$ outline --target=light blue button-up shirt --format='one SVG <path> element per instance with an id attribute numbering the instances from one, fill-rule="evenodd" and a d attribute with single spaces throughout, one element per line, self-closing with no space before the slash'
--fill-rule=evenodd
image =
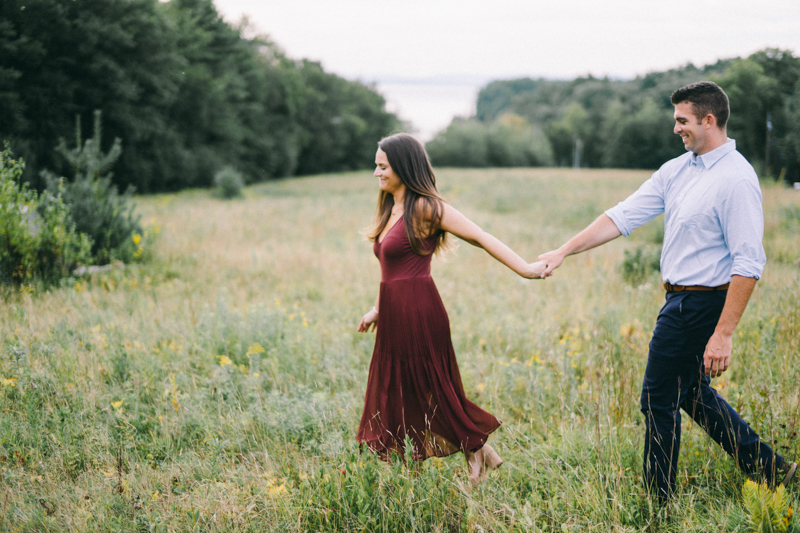
<path id="1" fill-rule="evenodd" d="M 764 227 L 761 191 L 756 173 L 750 164 L 736 149 L 735 141 L 730 138 L 726 144 L 701 156 L 690 152 L 667 162 L 631 196 L 606 212 L 624 236 L 659 215 L 665 212 L 665 230 L 661 263 L 661 273 L 664 281 L 677 285 L 719 286 L 731 281 L 732 274 L 760 279 L 766 259 L 762 241 Z"/>

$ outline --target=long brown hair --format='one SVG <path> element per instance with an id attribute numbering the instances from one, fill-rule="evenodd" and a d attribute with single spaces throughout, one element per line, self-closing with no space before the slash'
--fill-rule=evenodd
<path id="1" fill-rule="evenodd" d="M 406 187 L 403 220 L 407 237 L 413 251 L 422 256 L 447 248 L 447 233 L 440 228 L 443 212 L 443 200 L 436 186 L 435 176 L 427 154 L 421 143 L 413 137 L 405 133 L 400 133 L 382 139 L 377 145 L 386 154 L 390 167 Z M 372 225 L 364 231 L 366 235 L 372 241 L 376 240 L 388 223 L 394 203 L 393 195 L 381 190 L 378 198 L 376 210 Z M 422 240 L 435 235 L 434 247 L 426 247 Z"/>

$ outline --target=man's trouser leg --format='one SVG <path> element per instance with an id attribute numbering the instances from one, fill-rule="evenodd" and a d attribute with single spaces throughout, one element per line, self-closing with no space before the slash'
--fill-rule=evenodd
<path id="1" fill-rule="evenodd" d="M 713 333 L 725 302 L 726 292 L 688 292 L 667 293 L 667 300 L 659 315 L 650 345 L 650 351 L 641 395 L 641 409 L 646 418 L 644 461 L 645 481 L 663 501 L 674 493 L 676 471 L 680 445 L 680 407 L 687 411 L 724 450 L 736 458 L 741 468 L 749 473 L 765 473 L 769 481 L 773 468 L 773 452 L 709 384 L 710 380 L 703 376 L 703 354 L 708 340 Z M 776 456 L 778 467 L 783 460 Z"/>
<path id="2" fill-rule="evenodd" d="M 763 443 L 755 432 L 725 400 L 709 384 L 709 379 L 704 376 L 689 391 L 682 407 L 727 453 L 736 459 L 739 466 L 744 472 L 756 476 L 763 476 L 768 483 L 772 483 L 776 467 L 780 467 L 784 459 L 774 452 L 767 444 Z"/>

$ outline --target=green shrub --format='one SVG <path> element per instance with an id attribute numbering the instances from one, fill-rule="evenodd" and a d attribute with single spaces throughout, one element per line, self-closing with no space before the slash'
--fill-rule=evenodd
<path id="1" fill-rule="evenodd" d="M 439 166 L 470 167 L 511 167 L 544 166 L 553 164 L 553 155 L 548 141 L 542 132 L 517 115 L 505 114 L 491 124 L 473 120 L 456 119 L 447 128 L 426 144 L 426 148 L 434 165 Z"/>
<path id="2" fill-rule="evenodd" d="M 10 150 L 7 145 L 0 155 L 0 283 L 18 285 L 39 279 L 49 282 L 68 275 L 73 267 L 89 260 L 90 243 L 88 238 L 76 231 L 69 223 L 69 210 L 58 197 L 50 197 L 48 201 L 42 202 L 38 194 L 19 183 L 24 167 L 24 161 L 12 159 Z"/>
<path id="3" fill-rule="evenodd" d="M 792 229 L 795 227 L 800 226 L 800 205 L 796 204 L 789 204 L 781 209 L 780 215 L 782 226 L 787 229 Z"/>
<path id="4" fill-rule="evenodd" d="M 639 246 L 632 252 L 626 249 L 624 252 L 624 259 L 622 265 L 622 274 L 625 281 L 632 285 L 637 286 L 646 282 L 650 277 L 653 272 L 660 272 L 660 267 L 661 249 L 650 246 Z"/>
<path id="5" fill-rule="evenodd" d="M 517 115 L 509 114 L 504 114 L 490 125 L 488 139 L 488 160 L 489 166 L 505 167 L 550 166 L 554 165 L 554 160 L 551 146 L 541 129 L 534 127 L 523 118 Z"/>
<path id="6" fill-rule="evenodd" d="M 475 167 L 488 167 L 488 129 L 486 125 L 475 120 L 455 119 L 447 128 L 426 144 L 427 151 L 434 166 Z"/>
<path id="7" fill-rule="evenodd" d="M 760 533 L 786 533 L 790 528 L 792 514 L 791 499 L 781 484 L 773 492 L 766 483 L 758 484 L 752 481 L 748 480 L 742 488 L 743 503 L 748 513 L 749 531 Z"/>
<path id="8" fill-rule="evenodd" d="M 77 124 L 76 149 L 68 149 L 62 139 L 56 150 L 65 158 L 74 170 L 74 177 L 70 180 L 60 178 L 48 171 L 42 171 L 48 195 L 53 201 L 62 201 L 69 209 L 69 221 L 75 230 L 88 236 L 91 240 L 91 263 L 106 264 L 116 260 L 130 262 L 141 257 L 140 247 L 136 240 L 143 233 L 140 223 L 140 217 L 134 213 L 133 192 L 132 187 L 120 195 L 112 181 L 112 173 L 107 172 L 121 154 L 120 142 L 117 138 L 109 152 L 104 154 L 101 150 L 101 111 L 95 111 L 94 137 L 81 144 L 80 122 Z"/>
<path id="9" fill-rule="evenodd" d="M 242 190 L 244 186 L 244 179 L 241 173 L 228 165 L 216 173 L 214 177 L 214 183 L 220 197 L 225 199 L 229 199 L 242 197 Z"/>

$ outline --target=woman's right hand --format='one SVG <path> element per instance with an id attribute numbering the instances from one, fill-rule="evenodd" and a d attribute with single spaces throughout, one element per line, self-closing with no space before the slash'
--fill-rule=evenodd
<path id="1" fill-rule="evenodd" d="M 542 273 L 547 269 L 547 264 L 543 261 L 538 261 L 529 265 L 529 270 L 526 277 L 529 279 L 543 279 Z"/>
<path id="2" fill-rule="evenodd" d="M 378 316 L 378 312 L 373 308 L 363 316 L 358 326 L 357 332 L 368 332 L 371 325 L 373 333 L 377 327 Z"/>

